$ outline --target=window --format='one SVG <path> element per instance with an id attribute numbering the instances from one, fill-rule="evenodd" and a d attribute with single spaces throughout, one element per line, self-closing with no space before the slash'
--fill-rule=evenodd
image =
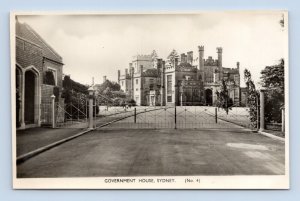
<path id="1" fill-rule="evenodd" d="M 167 75 L 167 93 L 172 93 L 172 75 Z"/>
<path id="2" fill-rule="evenodd" d="M 138 79 L 136 79 L 136 84 L 138 84 Z"/>
<path id="3" fill-rule="evenodd" d="M 124 86 L 124 81 L 122 81 L 122 86 Z"/>
<path id="4" fill-rule="evenodd" d="M 154 79 L 149 79 L 149 89 L 152 90 L 154 89 Z"/>
<path id="5" fill-rule="evenodd" d="M 49 85 L 55 85 L 53 86 L 57 85 L 57 70 L 53 68 L 49 67 L 48 67 L 46 71 L 45 70 L 44 79 L 43 83 Z"/>
<path id="6" fill-rule="evenodd" d="M 55 80 L 55 85 L 57 85 L 57 70 L 53 68 L 49 67 L 48 66 L 48 71 L 51 71 L 53 73 Z"/>
<path id="7" fill-rule="evenodd" d="M 172 96 L 167 96 L 167 102 L 172 102 Z"/>

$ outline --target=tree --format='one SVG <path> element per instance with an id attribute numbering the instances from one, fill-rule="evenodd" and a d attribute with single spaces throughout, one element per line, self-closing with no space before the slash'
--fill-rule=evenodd
<path id="1" fill-rule="evenodd" d="M 126 94 L 122 91 L 120 86 L 118 83 L 110 81 L 111 80 L 106 80 L 105 82 L 97 86 L 96 92 L 97 96 L 97 99 L 101 105 L 106 105 L 110 104 L 116 106 L 124 105 L 124 103 L 126 100 Z"/>
<path id="2" fill-rule="evenodd" d="M 261 78 L 262 86 L 268 89 L 265 93 L 265 121 L 268 122 L 281 122 L 281 108 L 284 107 L 285 100 L 284 99 L 284 59 L 281 59 L 278 64 L 271 66 L 266 66 L 261 72 Z"/>
<path id="3" fill-rule="evenodd" d="M 249 108 L 249 112 L 251 124 L 252 129 L 253 128 L 258 128 L 257 120 L 258 110 L 259 93 L 257 91 L 254 83 L 252 79 L 250 71 L 247 69 L 245 69 L 244 72 L 244 78 L 248 94 L 247 99 L 247 104 Z"/>
<path id="4" fill-rule="evenodd" d="M 222 80 L 222 83 L 220 91 L 221 92 L 217 91 L 216 93 L 217 97 L 216 106 L 221 108 L 225 110 L 228 115 L 229 110 L 232 106 L 233 104 L 233 100 L 229 97 L 229 93 L 228 88 L 226 84 L 225 80 Z"/>
<path id="5" fill-rule="evenodd" d="M 105 93 L 105 91 L 120 91 L 121 87 L 120 86 L 117 82 L 111 82 L 111 81 L 107 79 L 106 81 L 98 86 L 97 91 L 100 93 Z"/>
<path id="6" fill-rule="evenodd" d="M 80 115 L 83 113 L 88 114 L 88 107 L 86 107 L 88 92 L 88 86 L 82 84 L 73 80 L 69 76 L 65 75 L 63 81 L 63 86 L 62 95 L 61 95 L 64 100 L 66 113 L 65 114 L 66 117 L 70 118 L 70 114 L 73 119 L 83 118 L 87 117 L 84 115 Z M 81 112 L 78 112 L 78 111 L 80 107 Z M 97 111 L 97 107 L 96 107 L 96 113 Z M 76 108 L 74 106 L 75 104 Z"/>

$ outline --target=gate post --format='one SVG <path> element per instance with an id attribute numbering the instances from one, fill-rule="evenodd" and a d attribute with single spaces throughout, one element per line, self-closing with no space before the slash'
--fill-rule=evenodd
<path id="1" fill-rule="evenodd" d="M 88 129 L 93 129 L 93 123 L 94 125 L 93 118 L 93 99 L 94 91 L 93 87 L 91 87 L 88 89 L 89 95 L 89 124 Z"/>
<path id="2" fill-rule="evenodd" d="M 264 131 L 265 127 L 264 108 L 265 108 L 264 97 L 264 91 L 266 90 L 262 89 L 260 91 L 260 127 L 259 131 Z"/>
<path id="3" fill-rule="evenodd" d="M 53 95 L 55 94 L 51 95 L 51 107 L 52 111 L 51 116 L 52 122 L 51 120 L 52 126 L 52 128 L 55 128 L 55 95 Z"/>
<path id="4" fill-rule="evenodd" d="M 285 109 L 283 106 L 281 110 L 282 110 L 282 130 L 281 128 L 282 132 L 285 132 Z"/>
<path id="5" fill-rule="evenodd" d="M 215 123 L 217 123 L 217 107 L 215 107 Z"/>
<path id="6" fill-rule="evenodd" d="M 176 106 L 176 102 L 175 104 L 175 129 L 177 129 L 177 115 Z"/>
<path id="7" fill-rule="evenodd" d="M 134 123 L 136 123 L 136 106 L 134 109 Z"/>

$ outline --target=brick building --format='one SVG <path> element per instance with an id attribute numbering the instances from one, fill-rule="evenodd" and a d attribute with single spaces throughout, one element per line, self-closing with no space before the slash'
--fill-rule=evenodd
<path id="1" fill-rule="evenodd" d="M 149 55 L 140 55 L 134 56 L 133 60 L 125 70 L 124 75 L 118 70 L 118 81 L 122 89 L 128 96 L 136 101 L 137 105 L 213 105 L 217 99 L 216 91 L 220 91 L 221 85 L 221 81 L 225 79 L 228 89 L 230 98 L 235 106 L 245 106 L 246 94 L 245 90 L 241 90 L 240 83 L 240 65 L 238 61 L 236 68 L 227 68 L 222 65 L 222 48 L 217 48 L 217 53 L 218 59 L 213 59 L 210 55 L 206 60 L 204 57 L 204 46 L 198 46 L 198 54 L 195 60 L 192 51 L 178 55 L 174 49 L 165 60 L 159 58 L 155 52 Z"/>
<path id="2" fill-rule="evenodd" d="M 54 94 L 56 95 L 55 101 L 63 103 L 61 98 L 63 62 L 61 57 L 51 46 L 47 44 L 45 40 L 26 23 L 21 23 L 16 19 L 15 31 L 16 51 L 16 117 L 17 127 L 21 129 L 39 126 L 49 118 L 50 112 L 49 110 L 41 106 L 45 103 L 50 103 L 51 99 L 50 96 Z M 51 81 L 46 81 L 46 77 L 50 75 Z"/>

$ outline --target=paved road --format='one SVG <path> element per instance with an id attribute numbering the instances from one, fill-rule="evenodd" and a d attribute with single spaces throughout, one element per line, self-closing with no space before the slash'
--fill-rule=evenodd
<path id="1" fill-rule="evenodd" d="M 224 129 L 222 128 L 216 129 L 119 129 L 97 130 L 47 151 L 17 166 L 17 175 L 24 178 L 31 177 L 85 177 L 104 176 L 169 175 L 265 175 L 284 174 L 284 143 L 266 137 L 240 128 Z"/>

